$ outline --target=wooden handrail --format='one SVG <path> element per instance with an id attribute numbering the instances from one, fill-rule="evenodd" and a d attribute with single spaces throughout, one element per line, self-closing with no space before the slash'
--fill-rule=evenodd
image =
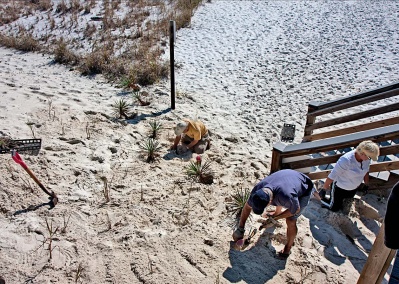
<path id="1" fill-rule="evenodd" d="M 364 92 L 339 99 L 326 102 L 312 101 L 309 103 L 309 107 L 314 110 L 322 109 L 337 105 L 340 105 L 347 102 L 356 100 L 375 95 L 375 94 L 384 92 L 399 88 L 399 82 L 389 85 L 385 86 L 365 92 Z"/>
<path id="2" fill-rule="evenodd" d="M 335 126 L 342 123 L 354 121 L 369 117 L 373 117 L 382 114 L 399 110 L 399 103 L 388 105 L 387 106 L 368 110 L 340 117 L 336 117 L 333 119 L 315 122 L 317 117 L 325 114 L 332 113 L 337 111 L 367 104 L 376 101 L 392 97 L 399 95 L 399 82 L 386 86 L 340 99 L 327 102 L 310 102 L 308 106 L 308 110 L 304 132 L 304 142 L 329 137 L 334 137 L 331 135 L 324 135 L 320 132 L 318 136 L 313 136 L 313 130 L 331 126 Z M 312 139 L 308 139 L 311 135 Z"/>
<path id="3" fill-rule="evenodd" d="M 308 116 L 318 116 L 329 113 L 357 106 L 376 101 L 388 98 L 399 95 L 399 89 L 395 89 L 384 92 L 375 94 L 374 94 L 370 96 L 360 98 L 356 100 L 352 100 L 347 102 L 342 103 L 338 105 L 331 106 L 320 109 L 315 110 L 309 113 L 308 112 Z"/>
<path id="4" fill-rule="evenodd" d="M 399 136 L 399 124 L 393 125 L 352 134 L 321 140 L 292 145 L 286 145 L 279 142 L 274 145 L 272 156 L 271 171 L 272 172 L 282 169 L 282 159 L 286 157 L 292 157 L 306 155 L 351 147 L 356 147 L 361 142 L 365 140 L 371 140 L 375 142 L 381 142 L 393 139 L 397 139 Z"/>
<path id="5" fill-rule="evenodd" d="M 335 125 L 343 123 L 357 120 L 386 113 L 394 111 L 399 110 L 399 103 L 390 104 L 390 105 L 359 112 L 341 117 L 331 119 L 315 123 L 314 124 L 305 126 L 305 131 L 308 131 L 316 129 Z"/>
<path id="6" fill-rule="evenodd" d="M 307 142 L 317 140 L 344 135 L 357 132 L 364 131 L 377 128 L 395 124 L 399 124 L 399 116 L 395 116 L 397 117 L 394 117 L 377 121 L 360 125 L 353 126 L 325 132 L 309 135 L 303 137 L 303 142 Z"/>
<path id="7" fill-rule="evenodd" d="M 331 155 L 315 158 L 307 158 L 299 160 L 288 162 L 282 162 L 282 168 L 285 169 L 296 169 L 309 167 L 321 165 L 331 164 L 336 162 L 343 154 L 342 153 L 340 154 Z M 388 146 L 380 147 L 380 156 L 383 156 L 395 154 L 399 153 L 399 145 L 392 145 Z"/>

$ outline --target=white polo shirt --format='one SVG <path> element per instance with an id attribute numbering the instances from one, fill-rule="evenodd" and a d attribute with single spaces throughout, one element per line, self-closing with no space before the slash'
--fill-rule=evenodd
<path id="1" fill-rule="evenodd" d="M 358 162 L 355 157 L 355 150 L 353 150 L 340 157 L 335 166 L 331 172 L 328 177 L 333 180 L 336 181 L 336 185 L 341 188 L 347 190 L 353 190 L 357 188 L 362 182 L 366 174 L 369 170 L 370 164 L 370 160 L 366 160 L 361 162 Z"/>

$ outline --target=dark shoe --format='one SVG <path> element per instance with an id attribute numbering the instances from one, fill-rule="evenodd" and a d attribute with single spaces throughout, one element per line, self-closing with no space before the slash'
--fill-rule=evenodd
<path id="1" fill-rule="evenodd" d="M 211 140 L 209 140 L 207 144 L 206 150 L 209 150 L 211 146 Z"/>
<path id="2" fill-rule="evenodd" d="M 291 253 L 292 252 L 286 253 L 285 253 L 282 251 L 281 251 L 277 253 L 278 258 L 279 258 L 283 260 L 287 259 Z"/>

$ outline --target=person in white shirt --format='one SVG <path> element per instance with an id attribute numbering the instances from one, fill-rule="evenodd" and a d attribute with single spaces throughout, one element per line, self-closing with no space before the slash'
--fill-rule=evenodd
<path id="1" fill-rule="evenodd" d="M 370 160 L 377 161 L 379 154 L 379 148 L 377 144 L 369 140 L 360 143 L 356 148 L 356 149 L 349 152 L 340 157 L 335 166 L 328 176 L 321 190 L 314 195 L 320 199 L 323 206 L 333 211 L 337 211 L 342 209 L 344 199 L 354 197 L 358 188 L 364 181 L 364 185 L 368 187 L 369 179 L 369 174 Z M 329 200 L 325 198 L 326 191 L 332 190 L 331 191 Z"/>

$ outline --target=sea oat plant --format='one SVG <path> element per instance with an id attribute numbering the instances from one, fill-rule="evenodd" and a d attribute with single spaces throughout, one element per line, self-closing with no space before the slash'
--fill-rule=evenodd
<path id="1" fill-rule="evenodd" d="M 56 237 L 59 227 L 54 228 L 53 226 L 53 222 L 52 221 L 48 222 L 50 221 L 46 218 L 45 220 L 48 233 L 48 236 L 44 238 L 41 245 L 38 248 L 38 249 L 42 247 L 46 244 L 47 244 L 47 249 L 49 252 L 49 262 L 52 258 L 52 251 L 56 248 L 54 247 L 53 246 L 53 241 Z"/>
<path id="2" fill-rule="evenodd" d="M 61 234 L 65 234 L 67 230 L 68 225 L 70 220 L 71 214 L 69 213 L 67 217 L 66 214 L 67 216 L 67 212 L 65 212 L 63 216 L 63 225 L 61 229 L 60 230 Z"/>
<path id="3" fill-rule="evenodd" d="M 100 177 L 100 178 L 103 182 L 103 193 L 105 200 L 106 203 L 110 202 L 110 188 L 108 183 L 108 179 L 104 176 Z"/>
<path id="4" fill-rule="evenodd" d="M 122 99 L 115 101 L 115 102 L 112 106 L 114 113 L 115 116 L 118 116 L 119 119 L 123 118 L 128 119 L 129 115 L 128 117 L 129 104 L 126 100 L 122 98 Z"/>
<path id="5" fill-rule="evenodd" d="M 27 124 L 30 129 L 32 133 L 34 139 L 35 137 L 36 139 L 35 134 L 33 127 L 35 124 L 34 122 L 28 121 L 27 123 L 26 121 L 26 126 Z"/>
<path id="6" fill-rule="evenodd" d="M 227 212 L 236 217 L 239 217 L 250 195 L 250 191 L 249 189 L 245 189 L 245 190 L 241 187 L 240 189 L 236 189 L 234 193 L 232 195 L 231 193 L 232 201 L 228 203 L 228 207 Z"/>
<path id="7" fill-rule="evenodd" d="M 148 138 L 148 140 L 147 140 L 141 144 L 140 145 L 141 148 L 146 152 L 147 156 L 147 157 L 146 161 L 150 163 L 150 162 L 154 162 L 157 156 L 157 152 L 159 151 L 161 147 L 158 141 L 152 138 Z"/>
<path id="8" fill-rule="evenodd" d="M 74 277 L 75 283 L 81 282 L 80 281 L 80 279 L 85 277 L 84 276 L 84 275 L 86 271 L 86 269 L 85 265 L 82 265 L 84 264 L 80 262 L 78 265 L 78 266 L 75 271 L 75 275 Z"/>
<path id="9" fill-rule="evenodd" d="M 202 160 L 201 155 L 197 155 L 195 163 L 194 161 L 190 161 L 190 163 L 186 169 L 186 173 L 188 177 L 201 183 L 208 184 L 209 184 L 213 183 L 213 172 L 211 168 L 211 163 L 213 163 L 209 160 Z"/>
<path id="10" fill-rule="evenodd" d="M 5 137 L 0 137 L 0 149 L 8 149 L 11 141 L 9 138 Z"/>
<path id="11" fill-rule="evenodd" d="M 162 129 L 162 123 L 160 121 L 154 120 L 152 121 L 150 121 L 149 124 L 151 128 L 151 138 L 152 138 L 156 139 L 159 131 Z"/>
<path id="12" fill-rule="evenodd" d="M 147 92 L 143 92 L 137 91 L 138 92 L 133 92 L 133 100 L 138 102 L 139 104 L 139 105 L 143 106 L 147 106 L 151 103 L 149 102 L 144 100 L 144 96 L 148 95 L 148 93 Z"/>

